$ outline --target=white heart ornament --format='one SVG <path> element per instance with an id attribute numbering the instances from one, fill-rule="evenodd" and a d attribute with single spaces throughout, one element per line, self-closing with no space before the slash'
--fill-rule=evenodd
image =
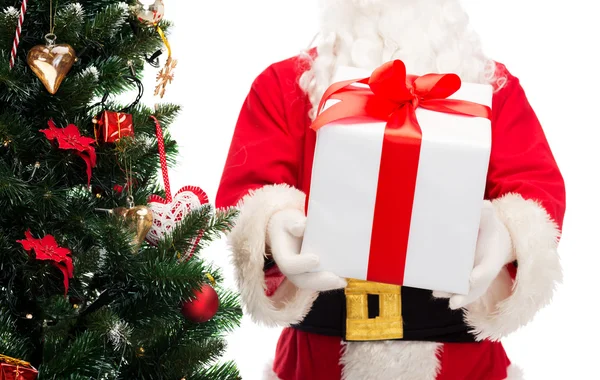
<path id="1" fill-rule="evenodd" d="M 201 208 L 202 205 L 208 203 L 208 198 L 205 192 L 198 187 L 192 186 L 186 186 L 177 192 L 170 203 L 161 197 L 156 195 L 150 195 L 148 202 L 148 207 L 152 210 L 153 216 L 153 224 L 150 230 L 146 236 L 146 240 L 151 244 L 156 246 L 163 239 L 166 234 L 170 234 L 176 225 L 188 214 L 192 211 Z M 186 260 L 189 258 L 202 237 L 202 230 L 194 240 L 189 250 L 182 255 L 181 260 Z"/>

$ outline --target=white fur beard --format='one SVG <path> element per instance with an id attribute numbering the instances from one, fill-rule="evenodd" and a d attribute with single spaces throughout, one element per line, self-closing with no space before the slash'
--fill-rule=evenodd
<path id="1" fill-rule="evenodd" d="M 493 63 L 484 56 L 478 36 L 469 29 L 468 17 L 460 4 L 459 0 L 320 0 L 321 10 L 321 22 L 320 41 L 317 47 L 318 57 L 314 60 L 311 70 L 305 73 L 300 80 L 300 85 L 308 93 L 314 108 L 318 105 L 321 96 L 330 84 L 336 67 L 341 65 L 352 66 L 372 70 L 386 62 L 395 59 L 403 59 L 409 73 L 419 75 L 430 73 L 457 73 L 465 82 L 488 83 L 492 80 L 495 68 Z"/>

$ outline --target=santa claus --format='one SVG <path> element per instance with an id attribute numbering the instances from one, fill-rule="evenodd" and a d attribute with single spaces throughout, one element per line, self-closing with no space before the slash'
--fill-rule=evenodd
<path id="1" fill-rule="evenodd" d="M 320 40 L 314 50 L 272 65 L 256 78 L 239 116 L 217 199 L 217 207 L 239 207 L 240 215 L 229 237 L 237 281 L 245 308 L 255 321 L 271 326 L 283 326 L 274 362 L 265 378 L 288 380 L 401 380 L 522 379 L 521 371 L 509 360 L 499 340 L 530 322 L 538 311 L 550 302 L 555 286 L 562 280 L 557 248 L 565 207 L 564 183 L 539 122 L 519 82 L 503 65 L 484 56 L 477 35 L 469 29 L 467 16 L 457 0 L 320 0 L 321 18 Z M 327 272 L 314 272 L 320 257 L 299 253 L 305 224 L 305 195 L 309 189 L 316 133 L 309 128 L 321 98 L 340 64 L 372 70 L 393 59 L 401 59 L 411 74 L 457 73 L 464 82 L 491 84 L 495 89 L 492 107 L 492 149 L 470 293 L 465 296 L 401 287 L 403 338 L 354 342 L 346 336 L 346 280 Z"/>

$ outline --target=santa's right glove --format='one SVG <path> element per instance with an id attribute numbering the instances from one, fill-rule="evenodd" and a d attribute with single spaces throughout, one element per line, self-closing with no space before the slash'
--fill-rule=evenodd
<path id="1" fill-rule="evenodd" d="M 325 291 L 343 288 L 347 285 L 346 280 L 330 272 L 320 271 L 315 271 L 319 265 L 319 256 L 312 254 L 300 253 L 307 219 L 302 211 L 295 209 L 286 209 L 275 213 L 269 221 L 267 229 L 267 244 L 270 248 L 271 254 L 281 273 L 285 275 L 287 279 L 299 288 L 320 291 Z"/>

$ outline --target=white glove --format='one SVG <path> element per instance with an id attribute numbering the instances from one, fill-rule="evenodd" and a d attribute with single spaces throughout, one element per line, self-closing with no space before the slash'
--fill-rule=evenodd
<path id="1" fill-rule="evenodd" d="M 500 219 L 492 203 L 488 201 L 484 201 L 481 217 L 478 239 L 476 249 L 474 268 L 471 273 L 470 280 L 470 289 L 468 295 L 455 295 L 442 292 L 433 292 L 434 297 L 443 298 L 450 298 L 449 304 L 451 309 L 458 309 L 466 306 L 476 301 L 486 293 L 493 281 L 499 274 L 505 265 L 515 260 L 511 238 L 508 230 L 504 224 Z"/>
<path id="2" fill-rule="evenodd" d="M 345 288 L 347 284 L 345 280 L 330 272 L 310 272 L 319 266 L 319 256 L 312 254 L 300 254 L 301 246 L 306 224 L 306 217 L 300 210 L 288 209 L 275 213 L 270 219 L 267 230 L 267 243 L 270 247 L 273 258 L 279 269 L 286 277 L 290 281 L 299 288 L 323 291 Z"/>

